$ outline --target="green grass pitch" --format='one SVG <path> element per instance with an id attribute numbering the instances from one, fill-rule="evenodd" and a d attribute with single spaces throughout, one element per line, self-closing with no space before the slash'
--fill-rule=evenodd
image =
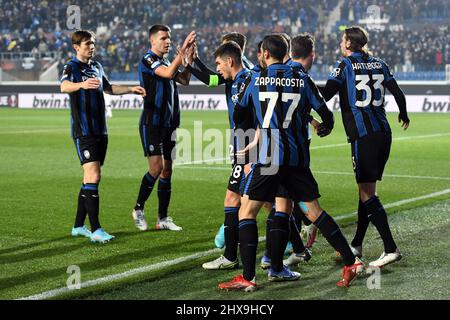
<path id="1" fill-rule="evenodd" d="M 101 204 L 101 221 L 104 228 L 117 237 L 112 243 L 94 246 L 86 239 L 70 237 L 82 173 L 70 135 L 68 110 L 23 110 L 0 108 L 0 299 L 15 299 L 66 286 L 68 265 L 80 266 L 83 282 L 203 252 L 214 248 L 213 238 L 223 219 L 223 200 L 230 168 L 229 164 L 195 163 L 175 166 L 170 214 L 184 229 L 181 233 L 155 231 L 157 193 L 153 193 L 146 207 L 146 216 L 152 230 L 141 233 L 134 227 L 131 214 L 142 176 L 147 171 L 138 133 L 139 111 L 114 111 L 114 117 L 108 120 L 109 146 L 100 186 Z M 218 292 L 217 286 L 219 282 L 228 280 L 241 271 L 208 272 L 201 269 L 201 263 L 216 257 L 217 253 L 182 263 L 59 295 L 54 298 L 111 299 L 371 299 L 450 299 L 448 267 L 450 242 L 450 193 L 395 206 L 388 210 L 394 235 L 404 255 L 404 260 L 381 271 L 381 289 L 368 290 L 366 278 L 358 279 L 349 290 L 341 290 L 335 286 L 342 268 L 334 262 L 334 252 L 320 237 L 310 262 L 299 267 L 303 278 L 297 282 L 272 284 L 267 281 L 264 272 L 257 270 L 257 280 L 262 289 L 252 294 Z M 379 185 L 378 194 L 385 205 L 450 189 L 450 116 L 443 114 L 411 114 L 411 127 L 406 131 L 402 131 L 393 113 L 390 117 L 394 140 L 384 179 Z M 357 191 L 351 167 L 350 148 L 346 143 L 340 116 L 336 113 L 336 128 L 330 136 L 322 139 L 314 136 L 311 149 L 312 168 L 320 187 L 322 205 L 333 217 L 355 212 L 357 205 Z M 194 121 L 202 121 L 203 129 L 219 129 L 224 134 L 228 124 L 226 112 L 189 111 L 182 114 L 182 128 L 193 131 Z M 382 251 L 382 244 L 375 230 L 371 226 L 364 248 L 365 262 L 377 258 Z M 353 218 L 340 220 L 347 238 L 351 239 L 355 228 Z M 264 235 L 266 213 L 262 211 L 259 218 L 260 236 Z M 224 157 L 229 147 L 224 144 L 217 157 Z M 205 137 L 203 147 L 212 144 Z M 195 152 L 193 142 L 199 143 L 201 138 L 190 141 Z M 263 242 L 259 248 L 259 259 L 264 246 Z"/>

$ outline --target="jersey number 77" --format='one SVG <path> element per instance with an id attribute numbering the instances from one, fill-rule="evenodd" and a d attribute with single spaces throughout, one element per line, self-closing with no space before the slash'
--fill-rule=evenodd
<path id="1" fill-rule="evenodd" d="M 287 129 L 291 122 L 293 113 L 298 106 L 301 98 L 301 94 L 295 93 L 288 93 L 282 92 L 284 93 L 274 92 L 259 92 L 259 101 L 263 102 L 264 101 L 269 100 L 267 109 L 264 118 L 262 126 L 263 129 L 266 129 L 270 127 L 270 124 L 276 104 L 281 94 L 281 102 L 287 102 L 292 101 L 289 107 L 285 118 L 283 122 L 283 129 Z"/>

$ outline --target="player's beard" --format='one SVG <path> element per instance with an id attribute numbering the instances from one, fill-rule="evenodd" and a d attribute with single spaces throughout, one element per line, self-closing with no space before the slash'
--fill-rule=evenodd
<path id="1" fill-rule="evenodd" d="M 261 58 L 261 66 L 264 70 L 265 69 L 267 68 L 267 64 L 265 59 L 264 56 Z"/>

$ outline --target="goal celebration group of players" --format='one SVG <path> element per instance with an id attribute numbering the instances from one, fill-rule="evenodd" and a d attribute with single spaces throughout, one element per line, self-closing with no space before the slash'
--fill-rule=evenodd
<path id="1" fill-rule="evenodd" d="M 239 268 L 238 250 L 244 272 L 227 282 L 220 283 L 219 288 L 225 290 L 255 291 L 257 287 L 255 276 L 258 240 L 257 215 L 264 206 L 268 211 L 265 253 L 260 266 L 268 271 L 268 281 L 295 281 L 301 274 L 288 268 L 311 258 L 311 248 L 318 230 L 339 255 L 344 265 L 342 276 L 336 285 L 347 288 L 365 268 L 361 260 L 363 241 L 370 221 L 375 226 L 383 242 L 384 250 L 380 258 L 369 263 L 373 267 L 381 267 L 400 260 L 402 256 L 393 238 L 384 208 L 376 193 L 376 184 L 382 177 L 389 155 L 392 138 L 384 107 L 386 87 L 394 96 L 400 111 L 398 119 L 405 130 L 409 125 L 405 97 L 385 62 L 368 53 L 368 34 L 362 27 L 345 28 L 341 42 L 342 59 L 336 63 L 325 86 L 318 88 L 308 73 L 315 59 L 315 40 L 310 34 L 302 34 L 291 38 L 285 34 L 268 34 L 258 44 L 258 65 L 252 65 L 244 55 L 246 40 L 245 35 L 235 32 L 224 35 L 214 54 L 216 70 L 209 69 L 198 57 L 195 31 L 189 34 L 171 62 L 166 58 L 172 44 L 170 27 L 163 25 L 153 25 L 149 31 L 150 48 L 141 59 L 138 70 L 140 86 L 130 87 L 111 84 L 100 63 L 93 60 L 95 52 L 95 34 L 82 30 L 73 33 L 72 42 L 76 55 L 65 65 L 61 81 L 61 92 L 70 94 L 71 118 L 71 131 L 77 154 L 83 169 L 83 181 L 79 192 L 77 210 L 72 235 L 88 237 L 92 242 L 106 243 L 114 238 L 101 227 L 99 220 L 99 185 L 108 142 L 103 93 L 118 95 L 133 93 L 143 96 L 144 106 L 139 122 L 139 132 L 144 153 L 148 161 L 148 170 L 142 178 L 132 216 L 136 227 L 144 232 L 148 227 L 144 212 L 145 204 L 156 184 L 159 203 L 156 229 L 182 230 L 168 214 L 171 192 L 171 180 L 175 150 L 176 130 L 180 125 L 180 110 L 177 84 L 188 85 L 192 75 L 210 87 L 224 85 L 229 117 L 232 167 L 224 202 L 224 222 L 215 239 L 216 245 L 225 251 L 220 257 L 203 265 L 204 269 L 215 270 Z M 351 150 L 353 167 L 359 192 L 357 230 L 350 245 L 345 238 L 336 222 L 319 203 L 319 187 L 310 169 L 310 152 L 311 127 L 320 138 L 329 135 L 334 128 L 334 116 L 325 103 L 338 93 L 344 127 Z M 308 236 L 306 246 L 300 235 L 303 223 Z M 291 253 L 287 259 L 282 260 L 289 244 Z M 320 116 L 319 121 L 310 114 L 313 109 Z M 87 216 L 91 226 L 90 230 L 84 225 Z"/>

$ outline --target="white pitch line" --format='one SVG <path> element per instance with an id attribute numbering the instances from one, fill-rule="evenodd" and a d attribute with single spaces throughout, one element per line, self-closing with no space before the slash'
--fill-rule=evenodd
<path id="1" fill-rule="evenodd" d="M 441 191 L 422 196 L 401 200 L 396 202 L 383 205 L 385 209 L 387 209 L 400 206 L 406 204 L 426 199 L 448 194 L 450 193 L 450 189 L 446 189 Z M 334 220 L 338 221 L 353 217 L 357 215 L 357 212 L 353 212 L 353 213 L 336 216 Z"/>
<path id="2" fill-rule="evenodd" d="M 450 133 L 441 133 L 439 134 L 431 134 L 429 135 L 415 136 L 399 137 L 393 138 L 393 141 L 401 141 L 408 140 L 421 139 L 432 138 L 436 137 L 449 136 L 450 134 Z M 311 145 L 310 150 L 314 150 L 327 148 L 331 148 L 348 146 L 350 144 L 348 143 L 341 143 L 339 144 L 335 144 L 316 146 L 312 146 Z"/>
<path id="3" fill-rule="evenodd" d="M 383 177 L 405 178 L 415 179 L 436 180 L 441 180 L 450 181 L 450 177 L 429 176 L 420 176 L 410 175 L 390 174 L 383 174 Z M 321 174 L 338 175 L 348 175 L 352 176 L 355 174 L 352 172 L 344 172 L 324 171 L 313 171 L 313 173 Z"/>
<path id="4" fill-rule="evenodd" d="M 201 164 L 206 163 L 217 162 L 224 161 L 229 159 L 229 157 L 225 158 L 219 158 L 211 159 L 199 160 L 188 162 L 180 163 L 176 163 L 173 165 L 177 167 L 181 166 L 185 166 L 195 164 Z"/>
<path id="5" fill-rule="evenodd" d="M 450 177 L 428 176 L 401 175 L 399 174 L 383 174 L 384 177 L 403 178 L 415 179 L 434 180 L 439 180 L 450 181 Z M 227 167 L 201 166 L 184 166 L 183 169 L 191 169 L 210 170 L 227 171 L 231 171 L 231 168 Z M 355 174 L 352 172 L 345 172 L 323 171 L 313 171 L 314 174 L 318 174 L 339 175 L 345 175 L 352 176 Z"/>
<path id="6" fill-rule="evenodd" d="M 142 267 L 133 269 L 117 274 L 115 274 L 92 280 L 81 283 L 81 288 L 87 288 L 117 280 L 124 279 L 136 275 L 152 271 L 160 270 L 167 267 L 186 262 L 207 256 L 208 256 L 214 253 L 219 253 L 223 250 L 216 248 L 187 256 Z M 47 291 L 34 295 L 17 299 L 18 300 L 40 300 L 53 298 L 59 295 L 76 291 L 68 289 L 66 286 L 61 288 Z M 444 195 L 450 193 L 450 189 L 446 189 L 441 191 L 421 196 L 403 200 L 384 205 L 386 209 L 392 208 L 417 201 Z M 356 212 L 348 214 L 340 215 L 334 218 L 337 221 L 353 217 L 357 214 Z M 265 237 L 260 237 L 259 241 L 265 241 Z"/>
<path id="7" fill-rule="evenodd" d="M 81 288 L 86 288 L 110 282 L 116 280 L 123 279 L 135 275 L 151 271 L 159 270 L 167 267 L 204 257 L 214 253 L 218 253 L 223 250 L 217 248 L 206 251 L 179 258 L 150 265 L 134 269 L 121 273 L 107 276 L 93 280 L 87 281 L 81 283 Z M 27 297 L 16 299 L 19 300 L 40 300 L 47 299 L 58 296 L 62 294 L 76 291 L 66 288 L 68 287 L 63 287 L 58 289 L 48 291 L 38 294 Z"/>
<path id="8" fill-rule="evenodd" d="M 219 158 L 200 160 L 193 161 L 182 163 L 175 163 L 175 166 L 185 166 L 195 164 L 201 164 L 205 163 L 218 162 L 226 160 L 229 160 L 229 156 L 224 158 Z M 440 134 L 434 134 L 418 136 L 403 137 L 393 138 L 393 140 L 398 141 L 417 139 L 429 138 L 445 136 L 449 136 L 450 134 L 450 133 L 442 133 Z M 314 150 L 327 148 L 331 148 L 348 146 L 350 144 L 348 143 L 341 143 L 337 144 L 332 144 L 328 145 L 314 146 L 310 147 L 310 150 Z"/>
<path id="9" fill-rule="evenodd" d="M 64 132 L 68 132 L 71 130 L 68 128 L 61 128 L 59 129 L 45 129 L 29 130 L 11 131 L 0 131 L 0 135 L 21 134 L 26 134 L 41 133 L 45 133 Z"/>

